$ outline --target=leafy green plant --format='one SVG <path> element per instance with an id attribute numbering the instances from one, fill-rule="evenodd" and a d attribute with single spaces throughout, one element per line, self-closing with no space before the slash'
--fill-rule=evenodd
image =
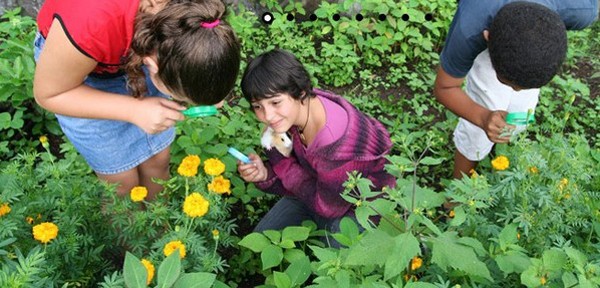
<path id="1" fill-rule="evenodd" d="M 35 67 L 33 56 L 33 42 L 37 29 L 35 21 L 30 17 L 20 15 L 21 9 L 17 8 L 3 14 L 0 19 L 0 38 L 4 40 L 0 42 L 0 93 L 0 130 L 1 134 L 0 141 L 0 160 L 6 160 L 15 155 L 15 151 L 19 151 L 35 147 L 38 143 L 30 140 L 35 137 L 49 132 L 57 135 L 61 134 L 53 114 L 47 112 L 36 105 L 33 99 L 32 86 Z"/>

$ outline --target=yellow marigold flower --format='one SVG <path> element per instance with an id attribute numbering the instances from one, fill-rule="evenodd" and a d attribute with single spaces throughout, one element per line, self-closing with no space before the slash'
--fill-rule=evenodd
<path id="1" fill-rule="evenodd" d="M 213 239 L 218 240 L 219 238 L 219 234 L 220 234 L 218 230 L 217 229 L 213 229 L 215 230 L 212 230 Z"/>
<path id="2" fill-rule="evenodd" d="M 517 239 L 520 240 L 521 234 L 519 233 L 517 233 Z"/>
<path id="3" fill-rule="evenodd" d="M 564 196 L 565 199 L 570 199 L 571 196 L 570 193 L 566 193 Z"/>
<path id="4" fill-rule="evenodd" d="M 508 158 L 505 156 L 502 155 L 497 157 L 491 161 L 492 166 L 495 170 L 500 171 L 506 170 L 509 166 L 510 162 Z"/>
<path id="5" fill-rule="evenodd" d="M 11 208 L 9 207 L 8 203 L 3 203 L 5 204 L 0 205 L 0 217 L 1 217 L 11 212 Z"/>
<path id="6" fill-rule="evenodd" d="M 200 193 L 194 192 L 186 197 L 183 206 L 183 210 L 185 214 L 192 218 L 204 216 L 208 211 L 209 207 L 209 203 Z"/>
<path id="7" fill-rule="evenodd" d="M 44 136 L 40 136 L 39 139 L 39 140 L 41 143 L 43 145 L 48 143 L 48 139 L 47 136 L 43 135 Z"/>
<path id="8" fill-rule="evenodd" d="M 542 276 L 540 279 L 540 283 L 541 285 L 545 285 L 547 282 L 547 280 L 545 276 Z"/>
<path id="9" fill-rule="evenodd" d="M 455 212 L 456 211 L 452 210 L 450 211 L 448 216 L 451 218 L 455 217 Z"/>
<path id="10" fill-rule="evenodd" d="M 222 176 L 216 176 L 218 177 L 214 177 L 211 183 L 207 185 L 208 190 L 218 194 L 225 194 L 223 193 L 231 194 L 230 185 L 230 181 Z"/>
<path id="11" fill-rule="evenodd" d="M 132 201 L 137 202 L 143 201 L 146 197 L 148 193 L 148 191 L 146 187 L 142 186 L 136 186 L 130 190 L 130 197 Z"/>
<path id="12" fill-rule="evenodd" d="M 223 162 L 216 158 L 209 158 L 211 159 L 207 159 L 204 163 L 204 170 L 206 174 L 213 176 L 217 176 L 222 174 L 225 170 L 225 165 Z"/>
<path id="13" fill-rule="evenodd" d="M 155 272 L 155 268 L 153 264 L 149 261 L 145 259 L 142 259 L 141 262 L 146 269 L 147 271 L 147 284 L 148 286 L 151 282 L 154 276 Z"/>
<path id="14" fill-rule="evenodd" d="M 564 178 L 562 178 L 559 183 L 558 187 L 561 192 L 563 191 L 566 186 L 567 186 L 569 182 L 568 179 Z"/>
<path id="15" fill-rule="evenodd" d="M 195 176 L 198 172 L 198 165 L 199 167 L 201 161 L 200 160 L 199 156 L 195 155 L 188 155 L 183 159 L 178 168 L 177 171 L 180 175 L 187 177 L 191 177 Z"/>
<path id="16" fill-rule="evenodd" d="M 34 220 L 32 217 L 26 217 L 26 219 L 25 219 L 28 224 L 33 224 Z"/>
<path id="17" fill-rule="evenodd" d="M 538 174 L 539 172 L 538 168 L 534 166 L 530 166 L 532 167 L 528 167 L 530 168 L 528 169 L 530 173 L 534 174 Z"/>
<path id="18" fill-rule="evenodd" d="M 169 256 L 171 254 L 176 250 L 179 249 L 179 254 L 180 258 L 184 258 L 186 255 L 185 245 L 180 241 L 176 240 L 168 243 L 164 246 L 163 252 L 165 256 Z"/>
<path id="19" fill-rule="evenodd" d="M 479 175 L 478 174 L 474 169 L 470 169 L 469 172 L 470 177 L 473 178 L 475 178 Z"/>
<path id="20" fill-rule="evenodd" d="M 420 257 L 416 256 L 411 259 L 411 263 L 410 267 L 412 271 L 419 269 L 422 265 L 423 260 Z"/>
<path id="21" fill-rule="evenodd" d="M 57 225 L 53 223 L 49 222 L 44 222 L 33 227 L 33 237 L 37 240 L 44 244 L 56 238 L 59 230 Z"/>

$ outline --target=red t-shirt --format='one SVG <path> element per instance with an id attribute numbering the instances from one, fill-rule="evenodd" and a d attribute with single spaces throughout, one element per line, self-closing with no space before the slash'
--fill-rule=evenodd
<path id="1" fill-rule="evenodd" d="M 139 8 L 139 0 L 46 0 L 38 14 L 37 21 L 39 29 L 43 37 L 46 37 L 53 20 L 58 19 L 72 44 L 82 53 L 98 62 L 97 68 L 92 72 L 98 74 L 117 73 L 128 52 L 134 32 L 134 20 Z"/>

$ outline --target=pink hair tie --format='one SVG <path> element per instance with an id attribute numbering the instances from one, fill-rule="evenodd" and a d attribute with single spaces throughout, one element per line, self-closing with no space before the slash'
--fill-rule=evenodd
<path id="1" fill-rule="evenodd" d="M 220 23 L 220 19 L 217 19 L 211 22 L 201 22 L 201 27 L 209 29 L 216 27 Z"/>

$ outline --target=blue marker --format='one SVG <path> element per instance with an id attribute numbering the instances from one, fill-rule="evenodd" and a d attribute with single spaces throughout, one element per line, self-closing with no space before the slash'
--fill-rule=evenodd
<path id="1" fill-rule="evenodd" d="M 251 162 L 251 160 L 245 155 L 236 149 L 232 147 L 229 147 L 227 152 L 239 160 L 246 164 L 250 164 Z"/>

